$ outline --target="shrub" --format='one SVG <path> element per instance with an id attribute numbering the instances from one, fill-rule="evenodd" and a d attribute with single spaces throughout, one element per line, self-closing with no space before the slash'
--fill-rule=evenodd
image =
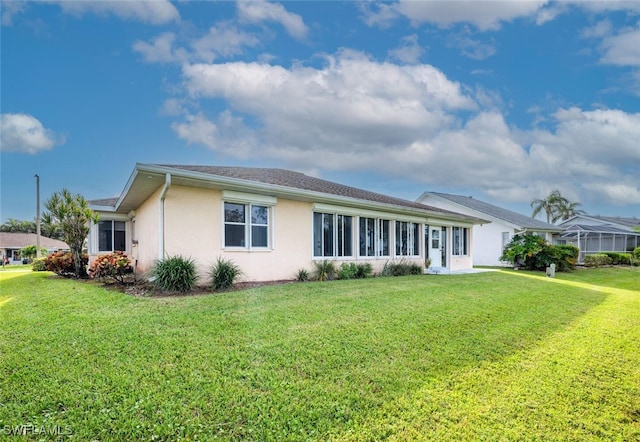
<path id="1" fill-rule="evenodd" d="M 76 274 L 76 269 L 73 256 L 71 252 L 65 252 L 60 251 L 49 254 L 44 260 L 46 270 L 54 272 L 60 276 L 69 277 L 74 277 Z M 81 267 L 86 268 L 88 261 L 88 254 L 83 254 L 81 258 Z"/>
<path id="2" fill-rule="evenodd" d="M 630 265 L 631 263 L 631 254 L 627 253 L 609 252 L 603 252 L 603 254 L 607 255 L 612 260 L 611 264 L 614 265 Z"/>
<path id="3" fill-rule="evenodd" d="M 318 261 L 314 263 L 315 270 L 314 274 L 314 278 L 318 281 L 323 281 L 330 280 L 334 279 L 336 275 L 336 271 L 334 262 L 326 260 L 322 261 Z"/>
<path id="4" fill-rule="evenodd" d="M 366 278 L 371 276 L 372 272 L 372 265 L 369 263 L 355 264 L 357 263 L 343 263 L 338 271 L 337 275 L 338 279 L 361 279 Z"/>
<path id="5" fill-rule="evenodd" d="M 236 265 L 233 261 L 218 257 L 216 262 L 213 266 L 211 272 L 212 285 L 214 290 L 225 290 L 231 288 L 237 278 L 242 273 L 240 267 Z"/>
<path id="6" fill-rule="evenodd" d="M 404 258 L 397 262 L 391 261 L 387 261 L 385 264 L 381 273 L 381 276 L 398 276 L 415 275 L 419 275 L 423 273 L 423 268 L 417 264 L 407 262 Z"/>
<path id="7" fill-rule="evenodd" d="M 299 269 L 296 275 L 296 280 L 299 282 L 305 282 L 309 280 L 309 274 L 307 270 L 305 269 Z"/>
<path id="8" fill-rule="evenodd" d="M 612 265 L 612 260 L 609 256 L 605 254 L 600 253 L 598 254 L 590 254 L 585 256 L 584 261 L 585 266 L 590 267 L 600 267 L 606 265 Z"/>
<path id="9" fill-rule="evenodd" d="M 638 247 L 634 249 L 632 253 L 633 253 L 633 255 L 636 260 L 640 260 L 640 247 Z"/>
<path id="10" fill-rule="evenodd" d="M 523 267 L 528 270 L 544 270 L 552 264 L 556 264 L 556 271 L 566 271 L 575 268 L 580 249 L 572 245 L 553 245 L 549 244 L 540 236 L 533 234 L 528 234 L 522 235 L 518 234 L 513 237 L 509 244 L 505 247 L 500 260 L 506 261 L 518 267 Z"/>
<path id="11" fill-rule="evenodd" d="M 46 258 L 41 258 L 39 259 L 34 259 L 32 263 L 32 271 L 45 271 L 47 270 L 46 266 L 45 261 Z"/>
<path id="12" fill-rule="evenodd" d="M 93 262 L 89 270 L 90 277 L 97 278 L 112 279 L 124 285 L 126 279 L 129 274 L 133 273 L 133 269 L 130 258 L 122 251 L 116 251 L 112 253 L 104 255 L 99 255 Z"/>
<path id="13" fill-rule="evenodd" d="M 174 256 L 156 262 L 152 270 L 153 282 L 159 288 L 166 291 L 180 291 L 185 292 L 190 290 L 195 287 L 197 280 L 197 275 L 195 267 L 195 263 L 192 259 L 179 256 Z"/>

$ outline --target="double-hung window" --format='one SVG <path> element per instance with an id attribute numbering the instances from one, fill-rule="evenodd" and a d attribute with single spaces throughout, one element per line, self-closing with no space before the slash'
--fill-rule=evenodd
<path id="1" fill-rule="evenodd" d="M 469 229 L 461 227 L 452 227 L 451 236 L 452 234 L 452 250 L 451 252 L 453 256 L 464 256 L 468 255 L 468 233 Z"/>
<path id="2" fill-rule="evenodd" d="M 349 257 L 353 256 L 353 217 L 351 216 L 329 213 L 314 212 L 313 217 L 313 233 L 314 257 Z"/>
<path id="3" fill-rule="evenodd" d="M 359 243 L 360 247 L 359 252 L 360 256 L 389 256 L 389 239 L 390 235 L 389 224 L 389 220 L 385 220 L 373 218 L 359 217 Z"/>
<path id="4" fill-rule="evenodd" d="M 231 202 L 224 202 L 224 241 L 225 247 L 254 248 L 269 248 L 269 207 L 257 204 L 246 204 Z"/>
<path id="5" fill-rule="evenodd" d="M 411 222 L 395 221 L 395 236 L 396 256 L 418 256 L 420 253 L 420 225 L 416 223 Z"/>
<path id="6" fill-rule="evenodd" d="M 107 221 L 99 221 L 98 226 L 98 251 L 101 252 L 126 251 L 126 226 L 124 221 L 118 221 L 111 220 Z"/>

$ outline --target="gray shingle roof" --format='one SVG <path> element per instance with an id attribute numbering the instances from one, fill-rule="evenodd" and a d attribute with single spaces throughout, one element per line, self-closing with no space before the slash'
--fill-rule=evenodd
<path id="1" fill-rule="evenodd" d="M 316 192 L 374 202 L 429 211 L 437 213 L 461 216 L 461 214 L 411 201 L 364 190 L 309 176 L 301 173 L 283 169 L 270 168 L 229 167 L 186 165 L 157 165 L 159 166 L 231 178 L 253 181 L 268 184 Z"/>
<path id="2" fill-rule="evenodd" d="M 0 247 L 5 248 L 22 248 L 27 246 L 37 244 L 37 235 L 34 233 L 4 232 L 0 232 Z M 59 240 L 41 236 L 40 239 L 40 248 L 46 248 L 69 249 L 69 246 L 64 242 Z"/>
<path id="3" fill-rule="evenodd" d="M 601 216 L 597 215 L 593 216 L 591 215 L 587 215 L 591 218 L 596 219 L 603 221 L 607 223 L 612 223 L 624 226 L 631 228 L 636 227 L 640 227 L 640 219 L 635 217 L 621 217 Z"/>
<path id="4" fill-rule="evenodd" d="M 547 223 L 519 213 L 508 210 L 476 199 L 472 197 L 450 194 L 434 192 L 429 193 L 440 197 L 482 213 L 518 226 L 523 229 L 532 230 L 546 230 L 563 231 L 562 227 Z"/>
<path id="5" fill-rule="evenodd" d="M 89 200 L 89 204 L 91 205 L 98 206 L 115 206 L 116 203 L 118 199 L 116 196 L 115 198 L 111 198 L 97 199 Z"/>

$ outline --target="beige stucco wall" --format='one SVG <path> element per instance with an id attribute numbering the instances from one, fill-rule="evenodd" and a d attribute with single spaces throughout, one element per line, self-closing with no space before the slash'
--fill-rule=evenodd
<path id="1" fill-rule="evenodd" d="M 180 255 L 191 258 L 196 262 L 201 284 L 210 284 L 208 273 L 219 256 L 234 261 L 244 272 L 240 281 L 293 280 L 300 268 L 313 273 L 314 261 L 321 261 L 325 258 L 313 258 L 312 238 L 313 234 L 313 203 L 278 198 L 271 210 L 270 227 L 271 248 L 267 250 L 227 249 L 223 248 L 223 192 L 218 190 L 172 185 L 167 192 L 164 205 L 165 247 L 165 256 Z M 132 246 L 132 257 L 137 260 L 137 271 L 141 275 L 150 269 L 158 257 L 159 209 L 160 189 L 136 210 L 134 239 L 138 242 Z M 371 263 L 375 272 L 380 272 L 390 257 L 378 258 L 354 258 L 334 259 L 337 268 L 344 262 Z M 471 257 L 451 257 L 450 266 L 451 270 L 472 268 Z M 403 259 L 419 265 L 424 265 L 424 245 L 421 239 L 421 257 Z M 354 232 L 354 251 L 358 250 L 357 232 Z"/>
<path id="2" fill-rule="evenodd" d="M 159 217 L 159 197 L 161 190 L 160 188 L 140 206 L 136 209 L 135 220 L 135 226 L 132 233 L 132 240 L 137 241 L 137 244 L 133 244 L 131 254 L 137 274 L 142 276 L 151 269 L 152 265 L 158 259 L 159 251 L 158 245 Z"/>

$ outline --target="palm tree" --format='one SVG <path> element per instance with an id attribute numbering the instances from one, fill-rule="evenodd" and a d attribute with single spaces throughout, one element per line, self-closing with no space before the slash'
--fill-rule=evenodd
<path id="1" fill-rule="evenodd" d="M 532 200 L 531 205 L 533 209 L 532 217 L 536 217 L 540 212 L 545 211 L 547 218 L 547 223 L 551 222 L 555 223 L 560 220 L 563 221 L 577 215 L 586 214 L 584 210 L 577 208 L 582 204 L 578 202 L 571 202 L 560 194 L 559 190 L 554 190 L 545 199 L 536 199 Z"/>
<path id="2" fill-rule="evenodd" d="M 566 204 L 559 208 L 559 214 L 560 218 L 559 219 L 563 221 L 573 217 L 577 215 L 586 215 L 585 211 L 581 209 L 576 208 L 582 204 L 578 202 L 569 202 Z M 556 218 L 554 222 L 558 219 Z"/>

